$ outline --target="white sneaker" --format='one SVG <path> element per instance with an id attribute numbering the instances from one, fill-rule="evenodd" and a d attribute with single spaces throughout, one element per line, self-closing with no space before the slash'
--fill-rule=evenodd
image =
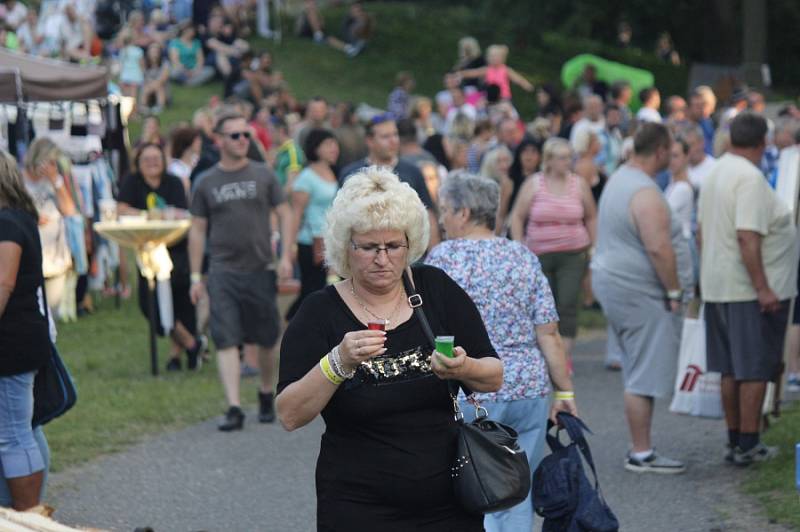
<path id="1" fill-rule="evenodd" d="M 685 472 L 685 466 L 682 462 L 662 456 L 654 451 L 647 458 L 641 459 L 636 459 L 629 454 L 625 461 L 624 467 L 627 470 L 638 473 L 678 474 Z"/>
<path id="2" fill-rule="evenodd" d="M 800 392 L 800 375 L 796 374 L 789 374 L 787 381 L 786 390 L 789 392 L 795 393 Z"/>

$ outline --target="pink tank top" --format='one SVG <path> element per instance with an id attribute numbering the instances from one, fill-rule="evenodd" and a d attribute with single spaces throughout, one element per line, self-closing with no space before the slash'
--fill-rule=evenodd
<path id="1" fill-rule="evenodd" d="M 580 177 L 574 174 L 568 175 L 568 191 L 566 195 L 556 195 L 548 190 L 546 181 L 542 173 L 538 173 L 532 178 L 536 180 L 536 192 L 529 211 L 526 235 L 526 245 L 537 255 L 556 252 L 578 251 L 587 248 L 591 242 L 589 235 L 584 223 L 584 210 L 581 191 L 579 184 Z"/>
<path id="2" fill-rule="evenodd" d="M 501 99 L 510 100 L 512 96 L 507 66 L 504 64 L 493 66 L 490 65 L 486 67 L 485 82 L 487 86 L 492 84 L 500 86 L 500 95 Z"/>

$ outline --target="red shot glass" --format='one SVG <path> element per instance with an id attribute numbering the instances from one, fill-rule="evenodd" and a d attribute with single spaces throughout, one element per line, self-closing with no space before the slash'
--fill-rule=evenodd
<path id="1" fill-rule="evenodd" d="M 370 320 L 368 323 L 368 329 L 371 330 L 378 330 L 385 331 L 386 325 L 386 320 Z"/>

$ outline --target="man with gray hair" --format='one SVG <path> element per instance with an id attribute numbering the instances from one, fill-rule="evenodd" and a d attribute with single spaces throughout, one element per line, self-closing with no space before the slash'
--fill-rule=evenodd
<path id="1" fill-rule="evenodd" d="M 795 226 L 790 210 L 770 187 L 758 167 L 766 146 L 767 123 L 764 118 L 749 111 L 737 115 L 730 123 L 731 150 L 721 157 L 705 182 L 700 194 L 698 215 L 702 247 L 701 266 L 701 292 L 705 303 L 707 369 L 722 374 L 722 400 L 728 432 L 724 460 L 740 465 L 770 459 L 778 450 L 760 443 L 761 411 L 767 384 L 779 375 L 789 311 L 789 300 L 797 294 L 797 251 Z"/>
<path id="2" fill-rule="evenodd" d="M 689 180 L 696 192 L 701 190 L 704 181 L 714 167 L 716 159 L 710 155 L 705 151 L 705 136 L 700 126 L 692 125 L 681 132 L 681 136 L 685 139 L 689 147 L 689 151 L 687 155 L 689 164 L 688 173 Z"/>
<path id="3" fill-rule="evenodd" d="M 610 178 L 599 203 L 596 251 L 592 260 L 592 288 L 622 349 L 625 412 L 633 445 L 625 460 L 624 469 L 639 473 L 682 473 L 685 468 L 683 463 L 656 453 L 651 441 L 651 426 L 655 398 L 666 398 L 671 394 L 676 372 L 682 322 L 681 317 L 685 294 L 692 284 L 692 267 L 688 245 L 677 220 L 671 216 L 670 208 L 653 178 L 669 164 L 672 140 L 668 129 L 663 124 L 645 123 L 640 126 L 634 138 L 634 154 L 629 163 L 619 168 Z"/>
<path id="4" fill-rule="evenodd" d="M 582 103 L 583 113 L 583 117 L 575 123 L 570 133 L 570 145 L 574 151 L 576 148 L 576 140 L 583 131 L 587 129 L 594 132 L 600 139 L 605 128 L 605 121 L 603 104 L 603 100 L 598 95 L 592 94 L 583 98 Z"/>

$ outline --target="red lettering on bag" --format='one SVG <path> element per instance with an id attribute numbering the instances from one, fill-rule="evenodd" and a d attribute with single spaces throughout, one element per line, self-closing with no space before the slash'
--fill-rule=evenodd
<path id="1" fill-rule="evenodd" d="M 685 375 L 680 388 L 681 391 L 692 392 L 699 378 L 703 373 L 702 369 L 698 366 L 693 364 L 687 366 Z"/>

